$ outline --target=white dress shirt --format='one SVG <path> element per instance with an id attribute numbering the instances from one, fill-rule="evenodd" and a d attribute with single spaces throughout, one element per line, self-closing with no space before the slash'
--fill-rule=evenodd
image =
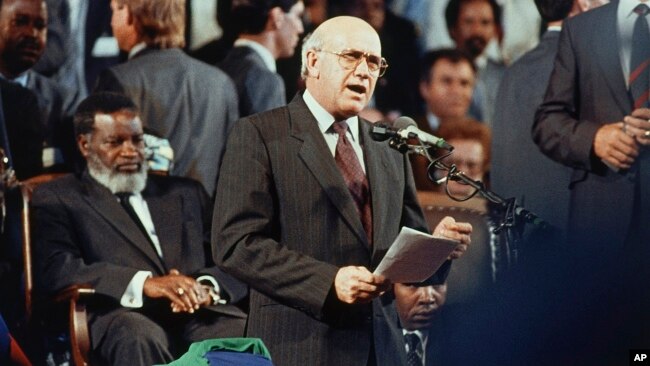
<path id="1" fill-rule="evenodd" d="M 650 7 L 650 1 L 632 0 L 620 0 L 617 11 L 617 19 L 619 39 L 621 45 L 620 54 L 621 63 L 625 81 L 627 87 L 629 87 L 629 80 L 631 56 L 632 44 L 632 37 L 634 24 L 638 16 L 634 11 L 635 7 L 640 4 L 645 4 Z M 646 18 L 650 24 L 650 13 L 646 14 Z"/>
<path id="2" fill-rule="evenodd" d="M 162 248 L 161 248 L 146 201 L 142 197 L 140 193 L 134 193 L 129 198 L 129 202 L 133 208 L 145 229 L 159 257 L 163 258 Z M 138 308 L 143 306 L 143 293 L 144 283 L 147 278 L 152 277 L 152 272 L 148 271 L 138 271 L 134 276 L 127 287 L 121 298 L 120 302 L 122 306 L 132 308 Z"/>

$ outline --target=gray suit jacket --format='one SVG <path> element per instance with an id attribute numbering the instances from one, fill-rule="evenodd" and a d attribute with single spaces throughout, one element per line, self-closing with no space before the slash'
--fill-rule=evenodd
<path id="1" fill-rule="evenodd" d="M 505 64 L 488 59 L 486 66 L 478 71 L 476 84 L 474 90 L 470 107 L 468 114 L 478 120 L 485 123 L 491 128 L 494 114 L 498 88 L 506 68 Z"/>
<path id="2" fill-rule="evenodd" d="M 339 267 L 350 265 L 364 266 L 372 270 L 382 258 L 403 225 L 425 231 L 427 227 L 417 202 L 408 160 L 405 156 L 370 138 L 370 122 L 360 122 L 360 138 L 364 151 L 366 170 L 372 196 L 374 237 L 371 249 L 351 196 L 314 117 L 299 95 L 288 106 L 251 116 L 238 121 L 229 139 L 217 192 L 217 206 L 221 208 L 214 215 L 213 236 L 216 247 L 215 258 L 220 267 L 251 286 L 250 313 L 246 336 L 260 337 L 269 349 L 277 365 L 365 365 L 370 355 L 373 323 L 383 321 L 378 300 L 371 305 L 345 305 L 336 300 L 332 284 Z"/>
<path id="3" fill-rule="evenodd" d="M 571 197 L 569 234 L 574 243 L 589 243 L 589 250 L 596 252 L 622 248 L 633 214 L 635 183 L 624 174 L 620 174 L 609 169 L 593 154 L 592 147 L 596 131 L 604 124 L 619 121 L 632 110 L 632 101 L 626 86 L 620 60 L 616 14 L 618 1 L 608 4 L 565 21 L 559 42 L 558 53 L 543 104 L 538 109 L 532 135 L 540 149 L 552 159 L 574 168 L 571 180 Z"/>
<path id="4" fill-rule="evenodd" d="M 502 80 L 497 98 L 493 125 L 492 160 L 490 178 L 492 189 L 505 197 L 515 197 L 522 205 L 562 231 L 566 230 L 569 206 L 569 184 L 571 169 L 551 160 L 540 152 L 538 147 L 532 140 L 531 131 L 537 109 L 543 101 L 544 93 L 553 67 L 559 40 L 560 31 L 548 31 L 543 36 L 540 42 L 535 48 L 524 55 L 507 69 Z"/>
<path id="5" fill-rule="evenodd" d="M 144 126 L 150 128 L 169 140 L 175 154 L 174 165 L 171 174 L 190 177 L 200 181 L 211 195 L 213 194 L 221 160 L 229 130 L 238 117 L 236 90 L 232 82 L 221 70 L 191 58 L 178 49 L 145 49 L 123 64 L 112 67 L 101 74 L 95 90 L 121 92 L 132 98 L 140 110 Z"/>
<path id="6" fill-rule="evenodd" d="M 40 186 L 34 192 L 32 203 L 36 227 L 35 238 L 36 281 L 38 290 L 42 293 L 50 294 L 73 284 L 87 283 L 94 287 L 98 296 L 89 308 L 91 319 L 90 327 L 93 344 L 96 346 L 114 315 L 129 310 L 120 306 L 120 300 L 132 277 L 140 270 L 151 271 L 154 276 L 165 275 L 172 267 L 187 275 L 196 276 L 206 274 L 214 276 L 225 293 L 235 302 L 243 298 L 246 292 L 245 286 L 217 268 L 212 261 L 209 241 L 212 205 L 209 198 L 199 183 L 189 179 L 151 175 L 142 194 L 147 203 L 165 259 L 160 258 L 149 241 L 110 191 L 98 183 L 85 172 L 82 176 L 68 175 Z M 169 315 L 168 304 L 158 301 L 145 299 L 143 311 L 157 311 L 162 304 Z M 217 311 L 229 314 L 241 314 L 231 305 L 213 307 Z"/>
<path id="7" fill-rule="evenodd" d="M 237 90 L 239 101 L 239 116 L 243 117 L 286 105 L 285 87 L 284 82 L 279 74 L 268 69 L 259 55 L 250 47 L 244 46 L 242 47 L 235 47 L 230 50 L 224 60 L 217 65 L 234 81 Z"/>

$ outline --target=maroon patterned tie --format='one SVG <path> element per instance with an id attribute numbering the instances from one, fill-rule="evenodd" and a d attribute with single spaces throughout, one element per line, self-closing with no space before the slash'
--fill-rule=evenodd
<path id="1" fill-rule="evenodd" d="M 370 245 L 372 245 L 372 216 L 371 197 L 368 182 L 355 152 L 346 135 L 348 124 L 344 121 L 337 121 L 332 125 L 335 132 L 339 135 L 335 153 L 335 160 L 337 165 L 352 196 Z"/>
<path id="2" fill-rule="evenodd" d="M 650 32 L 646 16 L 650 10 L 648 6 L 644 4 L 639 4 L 634 8 L 634 12 L 638 15 L 634 25 L 632 41 L 632 46 L 629 83 L 630 91 L 634 101 L 634 109 L 650 106 Z"/>

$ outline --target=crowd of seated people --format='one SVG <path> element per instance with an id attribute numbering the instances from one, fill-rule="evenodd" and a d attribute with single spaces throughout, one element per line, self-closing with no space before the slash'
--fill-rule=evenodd
<path id="1" fill-rule="evenodd" d="M 567 231 L 570 189 L 593 173 L 603 186 L 614 172 L 639 171 L 633 160 L 645 150 L 647 104 L 627 112 L 632 121 L 617 116 L 630 141 L 621 136 L 623 162 L 611 169 L 619 155 L 596 155 L 600 150 L 572 152 L 571 157 L 553 151 L 561 144 L 578 141 L 576 136 L 565 136 L 551 147 L 542 140 L 545 125 L 536 122 L 537 142 L 531 136 L 534 120 L 550 119 L 562 90 L 549 94 L 544 115 L 534 115 L 550 82 L 562 21 L 602 5 L 608 1 L 558 0 L 449 0 L 445 1 L 379 0 L 0 0 L 0 145 L 4 165 L 19 182 L 46 173 L 72 173 L 38 190 L 34 197 L 36 274 L 38 290 L 49 297 L 80 278 L 97 288 L 106 301 L 91 318 L 92 349 L 111 364 L 170 362 L 182 354 L 190 342 L 217 336 L 243 336 L 248 300 L 246 285 L 218 268 L 211 252 L 212 216 L 230 135 L 240 119 L 271 111 L 275 119 L 284 116 L 283 106 L 302 100 L 312 65 L 300 48 L 316 28 L 339 16 L 354 16 L 368 24 L 382 43 L 380 56 L 363 50 L 312 45 L 313 51 L 333 58 L 341 68 L 366 66 L 376 79 L 376 86 L 347 85 L 348 91 L 371 95 L 358 115 L 369 122 L 391 123 L 401 116 L 412 116 L 419 130 L 442 138 L 456 149 L 443 161 L 490 188 L 490 170 L 494 168 L 499 196 L 534 197 L 534 208 L 550 216 L 563 201 L 561 214 L 549 218 L 553 227 Z M 385 332 L 399 334 L 399 362 L 410 365 L 435 365 L 443 343 L 444 324 L 437 328 L 433 315 L 446 300 L 446 278 L 437 273 L 423 283 L 395 284 L 383 309 L 392 321 Z M 15 181 L 2 174 L 0 198 L 3 211 L 0 250 L 0 287 L 14 299 L 23 298 L 20 207 Z M 445 171 L 435 171 L 422 155 L 409 158 L 415 190 L 435 192 L 439 204 L 470 207 L 485 213 L 486 200 L 479 194 L 462 205 L 446 196 L 470 196 L 474 190 L 468 185 L 443 179 Z M 0 312 L 16 339 L 30 343 L 21 302 L 0 301 Z M 531 182 L 537 174 L 520 148 L 554 174 L 543 183 L 558 192 L 547 200 L 539 185 L 514 183 L 508 176 L 524 170 Z M 118 242 L 123 235 L 134 242 L 135 252 L 100 249 L 108 241 Z M 183 314 L 183 324 L 172 324 L 161 310 Z M 578 101 L 562 110 L 579 120 Z M 142 343 L 123 342 L 137 327 Z M 621 0 L 605 8 L 636 5 L 637 0 Z M 426 308 L 425 322 L 414 321 L 418 308 Z M 621 50 L 622 60 L 637 58 L 629 49 Z M 599 147 L 591 134 L 584 146 Z M 629 46 L 632 42 L 632 25 L 626 28 Z M 543 65 L 543 72 L 537 75 L 533 65 Z M 576 164 L 578 158 L 599 166 Z M 198 3 L 212 11 L 200 14 Z M 508 171 L 510 164 L 517 164 L 517 172 Z M 512 13 L 525 8 L 520 19 Z M 147 178 L 147 170 L 161 174 Z M 139 173 L 139 180 L 124 177 Z"/>

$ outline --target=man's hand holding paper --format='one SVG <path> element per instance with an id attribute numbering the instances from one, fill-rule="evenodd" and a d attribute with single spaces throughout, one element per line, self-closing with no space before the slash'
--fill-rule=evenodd
<path id="1" fill-rule="evenodd" d="M 459 243 L 450 255 L 448 259 L 459 259 L 467 249 L 471 241 L 470 235 L 472 231 L 472 227 L 471 224 L 463 222 L 456 222 L 454 218 L 446 215 L 439 223 L 433 231 L 433 236 L 437 238 L 443 238 L 458 241 Z"/>
<path id="2" fill-rule="evenodd" d="M 435 227 L 434 236 L 404 227 L 373 274 L 383 276 L 394 283 L 414 283 L 421 282 L 430 277 L 446 260 L 460 258 L 467 248 L 471 240 L 470 236 L 472 229 L 471 224 L 457 222 L 451 217 L 446 217 Z"/>

